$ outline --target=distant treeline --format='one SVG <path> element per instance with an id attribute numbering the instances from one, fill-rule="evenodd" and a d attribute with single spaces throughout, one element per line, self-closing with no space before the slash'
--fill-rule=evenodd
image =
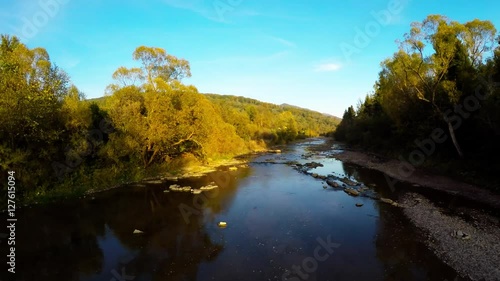
<path id="1" fill-rule="evenodd" d="M 18 196 L 22 195 L 29 201 L 37 200 L 45 195 L 65 197 L 69 194 L 80 194 L 91 189 L 98 189 L 167 172 L 174 172 L 184 165 L 230 157 L 264 148 L 269 145 L 282 144 L 300 138 L 317 136 L 332 131 L 338 123 L 339 119 L 312 111 L 289 106 L 274 105 L 240 97 L 200 94 L 194 86 L 185 85 L 180 82 L 183 78 L 191 76 L 189 62 L 166 53 L 165 49 L 140 46 L 134 52 L 132 57 L 142 65 L 136 68 L 119 67 L 112 75 L 115 82 L 107 87 L 105 98 L 86 100 L 83 93 L 71 83 L 67 74 L 50 61 L 49 55 L 44 48 L 30 49 L 15 37 L 2 35 L 0 49 L 0 159 L 1 181 L 6 183 L 7 171 L 15 171 Z"/>
<path id="2" fill-rule="evenodd" d="M 356 109 L 351 106 L 345 112 L 341 123 L 335 133 L 336 139 L 372 150 L 387 153 L 395 157 L 400 157 L 416 166 L 425 164 L 478 183 L 489 183 L 498 189 L 498 175 L 500 168 L 500 38 L 496 36 L 496 29 L 490 21 L 474 20 L 463 24 L 438 15 L 430 15 L 422 22 L 413 23 L 410 32 L 406 34 L 400 44 L 399 50 L 390 58 L 382 62 L 379 78 L 374 87 L 374 92 L 359 103 Z"/>

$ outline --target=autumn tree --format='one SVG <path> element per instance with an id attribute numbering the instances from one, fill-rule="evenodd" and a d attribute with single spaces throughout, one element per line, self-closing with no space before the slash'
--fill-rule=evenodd
<path id="1" fill-rule="evenodd" d="M 16 38 L 2 34 L 0 46 L 0 121 L 0 170 L 15 169 L 22 175 L 21 186 L 35 188 L 43 183 L 47 184 L 55 176 L 48 163 L 64 156 L 61 147 L 67 144 L 70 133 L 68 132 L 62 110 L 65 98 L 69 90 L 69 80 L 67 75 L 51 62 L 47 51 L 42 48 L 36 48 L 30 49 Z"/>

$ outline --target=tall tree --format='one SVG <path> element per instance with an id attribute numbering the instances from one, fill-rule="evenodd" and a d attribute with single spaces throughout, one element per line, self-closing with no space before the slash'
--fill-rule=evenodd
<path id="1" fill-rule="evenodd" d="M 463 158 L 463 153 L 455 133 L 456 127 L 445 114 L 446 109 L 457 104 L 460 100 L 462 94 L 457 88 L 456 80 L 448 80 L 447 74 L 454 68 L 453 64 L 457 59 L 457 54 L 464 46 L 471 60 L 476 64 L 481 63 L 481 59 L 484 53 L 490 49 L 492 36 L 496 31 L 491 23 L 475 20 L 464 25 L 439 15 L 430 15 L 422 23 L 413 23 L 410 32 L 405 35 L 405 40 L 401 42 L 399 52 L 395 54 L 393 58 L 383 63 L 384 73 L 399 85 L 397 89 L 402 95 L 409 95 L 409 99 L 414 98 L 427 103 L 432 107 L 435 113 L 442 117 L 447 126 L 455 148 L 459 156 Z M 432 51 L 427 50 L 426 46 L 432 46 Z"/>

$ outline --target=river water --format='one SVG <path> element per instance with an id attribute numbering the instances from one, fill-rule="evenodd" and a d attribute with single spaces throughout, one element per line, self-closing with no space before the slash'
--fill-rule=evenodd
<path id="1" fill-rule="evenodd" d="M 263 155 L 252 159 L 248 166 L 231 172 L 226 168 L 205 177 L 179 183 L 197 188 L 213 181 L 220 187 L 214 191 L 197 195 L 179 192 L 164 192 L 171 183 L 142 186 L 128 186 L 94 195 L 94 197 L 61 204 L 21 209 L 18 213 L 16 252 L 17 261 L 16 280 L 100 280 L 104 281 L 175 280 L 329 280 L 333 281 L 350 280 L 455 280 L 456 272 L 438 259 L 422 242 L 424 235 L 407 222 L 399 208 L 365 197 L 351 197 L 340 189 L 325 188 L 323 181 L 300 172 L 284 162 L 295 161 L 303 164 L 314 161 L 324 165 L 310 171 L 323 175 L 331 174 L 348 177 L 369 187 L 372 194 L 395 199 L 399 191 L 390 190 L 382 173 L 341 162 L 332 158 L 338 147 L 310 152 L 324 143 L 326 139 L 312 139 L 285 147 L 282 154 Z M 217 227 L 220 221 L 228 222 L 226 228 Z M 137 228 L 143 234 L 133 234 Z"/>

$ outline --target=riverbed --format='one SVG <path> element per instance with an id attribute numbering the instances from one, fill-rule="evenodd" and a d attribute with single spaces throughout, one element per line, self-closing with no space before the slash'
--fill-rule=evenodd
<path id="1" fill-rule="evenodd" d="M 311 152 L 325 143 L 326 139 L 312 139 L 283 147 L 282 153 L 257 156 L 250 159 L 248 164 L 230 168 L 226 167 L 203 177 L 155 184 L 126 186 L 74 201 L 22 209 L 18 211 L 16 256 L 17 262 L 16 280 L 214 280 L 408 280 L 465 280 L 457 277 L 457 272 L 439 259 L 423 242 L 422 233 L 406 219 L 401 208 L 370 198 L 374 196 L 396 199 L 404 189 L 392 189 L 382 173 L 337 160 L 332 157 L 341 148 L 337 147 Z M 366 187 L 368 196 L 350 196 L 340 188 L 333 188 L 320 178 L 316 178 L 296 168 L 311 162 L 322 164 L 308 172 L 349 179 Z M 197 189 L 208 184 L 218 185 L 217 189 L 199 194 L 185 192 L 173 192 L 169 188 L 172 183 Z M 219 222 L 227 222 L 227 227 L 219 227 Z"/>

